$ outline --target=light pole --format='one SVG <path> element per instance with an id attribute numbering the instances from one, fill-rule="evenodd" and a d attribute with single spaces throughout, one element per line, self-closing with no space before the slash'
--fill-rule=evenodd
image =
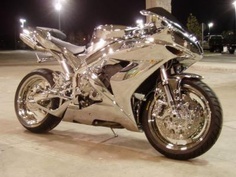
<path id="1" fill-rule="evenodd" d="M 61 15 L 62 5 L 61 0 L 56 0 L 55 5 L 54 4 L 55 9 L 58 13 L 58 29 L 61 30 Z"/>
<path id="2" fill-rule="evenodd" d="M 209 32 L 209 36 L 210 34 L 210 30 L 214 25 L 214 23 L 210 22 L 209 24 L 208 22 Z"/>
<path id="3" fill-rule="evenodd" d="M 235 13 L 236 11 L 236 0 L 232 3 L 235 9 Z M 236 14 L 235 15 L 236 17 Z"/>
<path id="4" fill-rule="evenodd" d="M 21 45 L 23 44 L 18 41 L 16 35 L 17 37 L 16 33 L 16 26 L 15 28 L 15 32 L 14 37 L 15 42 L 14 40 L 15 44 L 15 49 L 19 48 L 17 47 L 24 48 L 24 45 Z M 26 21 L 27 22 L 25 18 L 21 18 L 19 19 L 20 25 L 21 30 L 20 30 L 22 32 L 26 29 L 24 29 Z M 18 29 L 19 29 L 19 27 L 17 27 L 17 29 Z M 19 32 L 18 30 L 17 30 L 18 31 Z"/>
<path id="5" fill-rule="evenodd" d="M 202 45 L 203 47 L 204 36 L 204 32 L 206 28 L 206 26 L 203 22 L 201 26 L 202 30 Z"/>
<path id="6" fill-rule="evenodd" d="M 236 1 L 234 1 L 233 4 L 235 11 L 234 25 L 234 44 L 236 41 Z"/>

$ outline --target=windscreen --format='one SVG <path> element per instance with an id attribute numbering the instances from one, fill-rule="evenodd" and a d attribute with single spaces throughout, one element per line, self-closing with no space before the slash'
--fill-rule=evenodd
<path id="1" fill-rule="evenodd" d="M 153 13 L 159 15 L 157 16 L 166 17 L 164 18 L 168 19 L 169 23 L 170 23 L 174 26 L 180 30 L 189 32 L 187 28 L 183 25 L 182 24 L 180 21 L 169 12 L 163 8 L 161 7 L 156 7 L 148 9 L 145 11 L 149 11 Z"/>
<path id="2" fill-rule="evenodd" d="M 154 13 L 160 16 L 161 16 L 165 17 L 173 22 L 180 24 L 180 22 L 175 18 L 177 17 L 175 17 L 169 12 L 163 8 L 159 7 L 156 7 L 152 8 L 146 10 Z"/>

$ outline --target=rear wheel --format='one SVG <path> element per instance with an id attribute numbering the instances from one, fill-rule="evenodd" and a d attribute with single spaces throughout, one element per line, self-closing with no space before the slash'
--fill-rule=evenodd
<path id="1" fill-rule="evenodd" d="M 149 141 L 155 149 L 167 157 L 180 160 L 185 160 L 197 157 L 197 156 L 201 155 L 210 149 L 216 141 L 221 131 L 222 123 L 222 112 L 220 104 L 214 92 L 204 83 L 198 80 L 186 80 L 188 79 L 182 81 L 181 90 L 181 98 L 177 105 L 177 113 L 173 112 L 168 105 L 164 90 L 160 87 L 155 95 L 153 94 L 148 100 L 142 118 L 143 129 Z"/>
<path id="2" fill-rule="evenodd" d="M 47 132 L 51 130 L 59 124 L 62 118 L 59 118 L 50 114 L 43 110 L 38 107 L 37 104 L 45 108 L 50 109 L 54 109 L 58 108 L 59 104 L 59 98 L 49 98 L 47 93 L 50 88 L 54 85 L 53 76 L 53 71 L 46 69 L 38 69 L 28 74 L 23 78 L 18 87 L 16 91 L 15 98 L 15 111 L 19 121 L 25 128 L 32 132 L 37 133 L 42 133 Z M 39 99 L 41 101 L 35 101 Z"/>

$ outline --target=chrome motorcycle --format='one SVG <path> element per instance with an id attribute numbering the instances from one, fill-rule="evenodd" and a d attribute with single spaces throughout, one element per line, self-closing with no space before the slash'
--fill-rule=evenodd
<path id="1" fill-rule="evenodd" d="M 182 72 L 195 63 L 202 59 L 203 51 L 197 39 L 181 26 L 170 13 L 161 8 L 153 8 L 140 12 L 148 19 L 146 24 L 140 24 L 134 27 L 106 25 L 95 28 L 91 41 L 87 46 L 77 46 L 62 40 L 64 34 L 58 30 L 41 27 L 25 29 L 20 35 L 21 39 L 34 50 L 48 52 L 56 59 L 61 67 L 61 71 L 55 71 L 48 69 L 36 69 L 25 76 L 20 83 L 15 93 L 15 111 L 20 123 L 31 132 L 38 133 L 48 132 L 57 126 L 62 120 L 82 124 L 115 128 L 124 128 L 131 131 L 144 132 L 151 145 L 158 151 L 167 157 L 182 160 L 194 158 L 206 152 L 214 145 L 220 134 L 223 120 L 221 106 L 214 92 L 204 83 L 199 75 Z M 40 62 L 45 61 L 37 57 Z"/>

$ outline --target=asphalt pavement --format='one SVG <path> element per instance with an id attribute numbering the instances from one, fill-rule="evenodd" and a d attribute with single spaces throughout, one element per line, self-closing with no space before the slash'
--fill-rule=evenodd
<path id="1" fill-rule="evenodd" d="M 163 177 L 207 177 L 211 176 L 218 177 L 236 177 L 236 172 L 235 168 L 236 160 L 236 114 L 235 110 L 236 86 L 236 55 L 207 54 L 202 61 L 193 65 L 188 71 L 205 76 L 204 80 L 217 94 L 221 102 L 224 114 L 224 119 L 222 132 L 216 144 L 207 152 L 203 155 L 194 159 L 187 161 L 177 161 L 166 158 L 152 148 L 143 133 L 136 133 L 121 129 L 115 130 L 119 137 L 114 137 L 112 132 L 107 128 L 89 126 L 63 122 L 48 134 L 34 134 L 27 131 L 20 125 L 15 115 L 13 101 L 16 88 L 23 76 L 35 68 L 44 67 L 48 67 L 54 69 L 58 67 L 57 63 L 52 60 L 47 63 L 41 64 L 36 62 L 36 58 L 33 51 L 1 51 L 0 56 L 0 145 L 0 177 L 42 177 L 46 176 L 51 177 L 129 177 L 133 176 L 138 177 L 154 177 L 158 176 Z M 46 54 L 39 54 L 44 57 Z"/>

